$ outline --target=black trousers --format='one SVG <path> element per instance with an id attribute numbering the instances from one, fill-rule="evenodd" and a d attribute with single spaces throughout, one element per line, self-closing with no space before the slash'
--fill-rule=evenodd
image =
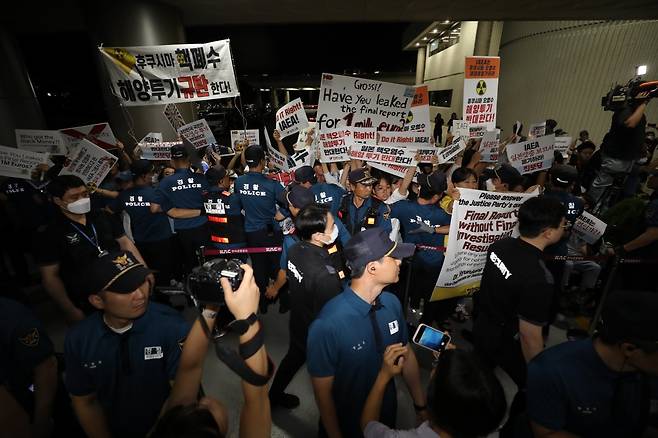
<path id="1" fill-rule="evenodd" d="M 283 393 L 296 374 L 306 361 L 306 348 L 304 340 L 290 333 L 289 349 L 281 362 L 272 383 L 270 390 L 270 397 L 275 398 Z"/>
<path id="2" fill-rule="evenodd" d="M 177 238 L 181 250 L 182 262 L 184 267 L 183 272 L 186 274 L 191 272 L 192 268 L 198 265 L 197 251 L 199 247 L 207 245 L 209 238 L 209 231 L 206 223 L 198 227 L 189 229 L 176 230 Z"/>
<path id="3" fill-rule="evenodd" d="M 436 266 L 429 266 L 422 262 L 416 257 L 414 257 L 411 268 L 412 274 L 409 294 L 411 307 L 418 308 L 422 298 L 425 302 L 421 322 L 429 325 L 434 321 L 440 324 L 442 321 L 446 320 L 453 311 L 459 298 L 454 298 L 432 302 L 429 301 L 433 293 L 440 271 L 440 267 Z"/>
<path id="4" fill-rule="evenodd" d="M 162 240 L 151 242 L 136 242 L 136 245 L 149 268 L 155 270 L 156 286 L 169 286 L 171 280 L 176 277 L 177 256 L 173 237 Z"/>
<path id="5" fill-rule="evenodd" d="M 255 281 L 263 295 L 264 294 L 270 278 L 275 278 L 279 268 L 281 252 L 272 252 L 271 253 L 251 254 Z M 249 247 L 265 247 L 280 246 L 282 242 L 282 234 L 279 232 L 271 232 L 265 229 L 246 233 L 248 243 Z"/>

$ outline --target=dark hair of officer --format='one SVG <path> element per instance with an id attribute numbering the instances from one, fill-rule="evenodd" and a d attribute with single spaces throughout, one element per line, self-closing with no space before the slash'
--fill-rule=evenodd
<path id="1" fill-rule="evenodd" d="M 504 390 L 490 368 L 481 363 L 480 359 L 472 352 L 456 349 L 443 352 L 440 358 L 428 391 L 428 407 L 431 424 L 454 437 L 472 438 L 489 435 L 498 428 L 504 417 L 507 409 L 507 405 Z"/>
<path id="2" fill-rule="evenodd" d="M 165 412 L 156 425 L 149 437 L 154 438 L 222 438 L 226 435 L 219 430 L 216 420 L 208 409 L 200 407 L 198 403 L 192 403 L 193 404 L 175 406 Z"/>
<path id="3" fill-rule="evenodd" d="M 49 194 L 53 197 L 62 198 L 67 191 L 71 189 L 80 187 L 85 186 L 84 181 L 78 177 L 73 175 L 61 175 L 56 177 L 48 184 L 47 189 Z"/>
<path id="4" fill-rule="evenodd" d="M 301 239 L 307 241 L 311 240 L 312 235 L 316 233 L 324 233 L 327 225 L 328 215 L 329 211 L 326 205 L 310 204 L 300 211 L 295 219 L 295 234 Z"/>
<path id="5" fill-rule="evenodd" d="M 460 183 L 466 181 L 469 177 L 473 176 L 477 182 L 478 177 L 476 172 L 472 169 L 464 167 L 459 168 L 455 169 L 451 175 L 451 182 L 454 184 Z"/>
<path id="6" fill-rule="evenodd" d="M 518 215 L 519 223 L 519 232 L 522 237 L 531 238 L 536 237 L 548 228 L 558 228 L 566 214 L 566 208 L 558 199 L 550 197 L 535 197 L 529 199 L 523 203 L 519 209 Z"/>

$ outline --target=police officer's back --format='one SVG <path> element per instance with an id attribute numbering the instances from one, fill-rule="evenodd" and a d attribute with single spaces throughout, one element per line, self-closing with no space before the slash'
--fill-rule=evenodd
<path id="1" fill-rule="evenodd" d="M 314 170 L 311 166 L 303 166 L 295 170 L 294 174 L 295 182 L 296 182 L 312 190 L 317 204 L 325 204 L 329 205 L 331 213 L 335 215 L 339 212 L 342 199 L 346 192 L 340 185 L 323 182 L 318 182 L 318 180 Z"/>
<path id="2" fill-rule="evenodd" d="M 237 194 L 230 192 L 230 179 L 229 172 L 222 165 L 217 165 L 208 169 L 205 175 L 209 186 L 208 190 L 204 195 L 204 206 L 210 232 L 210 245 L 220 249 L 243 248 L 246 244 L 246 237 L 244 229 L 244 218 L 242 214 L 240 202 Z"/>
<path id="3" fill-rule="evenodd" d="M 389 219 L 390 209 L 384 203 L 372 197 L 372 186 L 377 179 L 372 177 L 367 169 L 361 168 L 350 172 L 348 178 L 352 193 L 345 195 L 342 199 L 338 214 L 347 229 L 352 236 L 366 229 L 377 227 L 382 228 L 390 232 L 391 228 L 390 217 Z"/>

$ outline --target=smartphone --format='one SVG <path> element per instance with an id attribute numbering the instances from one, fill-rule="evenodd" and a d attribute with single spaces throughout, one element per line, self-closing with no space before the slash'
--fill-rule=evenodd
<path id="1" fill-rule="evenodd" d="M 420 324 L 417 329 L 412 339 L 415 344 L 440 354 L 452 340 L 449 335 L 425 324 Z"/>

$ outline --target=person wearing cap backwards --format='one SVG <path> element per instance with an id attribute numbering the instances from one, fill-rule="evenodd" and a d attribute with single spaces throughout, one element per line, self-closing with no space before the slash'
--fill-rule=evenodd
<path id="1" fill-rule="evenodd" d="M 655 292 L 624 290 L 618 290 L 609 295 L 593 338 L 562 343 L 546 350 L 533 359 L 528 366 L 527 412 L 536 438 L 560 437 L 594 437 L 598 438 L 656 436 L 656 419 L 658 396 L 655 385 L 658 374 L 658 325 L 655 318 L 658 313 L 658 296 Z M 647 433 L 649 428 L 654 433 Z"/>
<path id="2" fill-rule="evenodd" d="M 237 195 L 230 192 L 231 182 L 230 178 L 231 173 L 221 165 L 217 165 L 208 169 L 205 175 L 209 188 L 204 195 L 204 204 L 205 212 L 208 217 L 210 233 L 210 244 L 219 249 L 232 249 L 246 247 L 246 237 L 244 229 L 244 219 L 242 215 L 241 206 Z M 246 262 L 246 255 L 235 255 L 242 260 Z"/>
<path id="3" fill-rule="evenodd" d="M 133 162 L 131 169 L 132 180 L 134 184 L 132 188 L 122 191 L 114 204 L 110 207 L 111 211 L 118 214 L 125 211 L 130 218 L 130 228 L 135 244 L 150 268 L 156 271 L 156 285 L 168 286 L 176 270 L 176 251 L 168 216 L 161 211 L 152 214 L 151 207 L 156 201 L 157 195 L 156 191 L 152 186 L 152 180 L 155 170 L 151 161 L 141 159 Z"/>
<path id="4" fill-rule="evenodd" d="M 391 223 L 389 217 L 390 209 L 387 205 L 371 196 L 374 182 L 376 182 L 376 178 L 372 177 L 367 168 L 359 168 L 349 172 L 348 180 L 351 188 L 351 193 L 347 194 L 342 198 L 338 214 L 339 217 L 346 227 L 348 231 L 352 236 L 369 228 L 380 227 L 385 229 L 391 232 Z"/>
<path id="5" fill-rule="evenodd" d="M 183 144 L 177 144 L 171 147 L 171 163 L 176 170 L 174 174 L 163 179 L 158 186 L 155 205 L 151 206 L 151 212 L 164 211 L 174 219 L 174 228 L 179 244 L 182 249 L 182 256 L 185 270 L 189 272 L 197 263 L 197 252 L 198 248 L 207 244 L 209 235 L 206 216 L 198 214 L 203 211 L 203 193 L 209 188 L 203 175 L 194 172 L 190 169 L 191 163 L 187 150 Z"/>
<path id="6" fill-rule="evenodd" d="M 245 229 L 248 246 L 253 247 L 268 247 L 279 246 L 282 241 L 282 235 L 277 226 L 275 229 L 276 204 L 277 198 L 284 189 L 279 183 L 268 178 L 262 173 L 265 166 L 265 157 L 263 149 L 257 145 L 251 145 L 244 152 L 245 161 L 249 168 L 248 172 L 238 178 L 235 183 L 235 193 L 237 194 L 245 216 Z M 279 264 L 279 254 L 274 252 L 255 254 L 251 256 L 253 264 L 255 278 L 263 297 L 261 311 L 266 311 L 268 303 L 264 298 L 269 279 L 274 278 Z"/>
<path id="7" fill-rule="evenodd" d="M 70 330 L 65 338 L 66 387 L 71 396 L 73 408 L 84 431 L 89 437 L 144 437 L 153 426 L 170 391 L 170 383 L 174 378 L 180 356 L 182 343 L 191 326 L 174 310 L 161 304 L 148 302 L 153 284 L 149 278 L 150 271 L 129 252 L 110 252 L 96 259 L 86 272 L 84 282 L 89 302 L 98 310 Z"/>
<path id="8" fill-rule="evenodd" d="M 408 338 L 407 328 L 399 299 L 382 289 L 398 281 L 401 259 L 413 255 L 414 244 L 392 242 L 388 236 L 388 231 L 381 228 L 372 228 L 359 233 L 351 238 L 345 249 L 345 254 L 352 277 L 350 284 L 337 296 L 326 303 L 309 329 L 307 344 L 307 368 L 311 376 L 316 400 L 321 416 L 320 436 L 337 437 L 361 437 L 360 419 L 366 399 L 381 367 L 385 348 L 392 344 L 406 345 Z M 418 364 L 412 349 L 408 349 L 404 355 L 403 377 L 412 397 L 417 412 L 425 411 L 425 396 L 420 381 Z M 391 380 L 387 386 L 383 400 L 380 421 L 394 429 L 397 406 L 395 382 Z"/>
<path id="9" fill-rule="evenodd" d="M 294 175 L 295 182 L 312 190 L 317 204 L 324 204 L 326 203 L 330 205 L 330 211 L 335 215 L 337 214 L 341 204 L 341 200 L 346 193 L 344 189 L 338 185 L 324 182 L 318 182 L 314 169 L 310 166 L 303 166 L 295 170 Z"/>

